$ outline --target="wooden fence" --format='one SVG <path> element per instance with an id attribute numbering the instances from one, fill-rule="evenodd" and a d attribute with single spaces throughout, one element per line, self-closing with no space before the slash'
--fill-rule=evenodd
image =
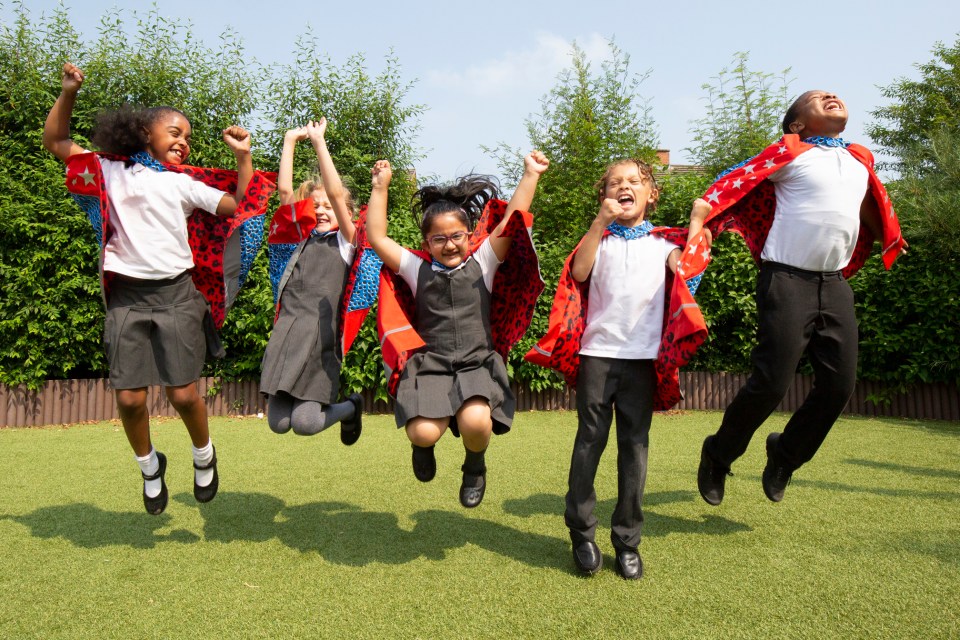
<path id="1" fill-rule="evenodd" d="M 111 420 L 118 418 L 112 391 L 105 379 L 48 381 L 40 391 L 33 392 L 21 387 L 0 386 L 0 427 L 34 426 Z M 884 386 L 869 382 L 860 382 L 846 409 L 847 414 L 960 421 L 960 394 L 956 385 L 938 384 L 918 386 L 907 394 L 895 394 L 889 404 L 877 404 L 867 399 L 884 392 Z M 724 409 L 746 379 L 745 375 L 702 372 L 681 372 L 681 383 L 686 398 L 676 407 L 681 410 Z M 237 382 L 218 384 L 216 379 L 206 378 L 199 381 L 201 395 L 205 398 L 209 414 L 218 416 L 258 414 L 265 411 L 265 402 L 258 392 L 258 382 Z M 518 410 L 575 410 L 575 392 L 569 388 L 536 392 L 515 385 Z M 798 376 L 778 409 L 789 412 L 797 408 L 812 387 L 812 377 Z M 166 399 L 162 389 L 152 387 L 147 400 L 151 416 L 176 416 L 175 412 Z M 373 392 L 365 392 L 365 406 L 368 413 L 392 413 L 392 403 L 373 400 Z"/>

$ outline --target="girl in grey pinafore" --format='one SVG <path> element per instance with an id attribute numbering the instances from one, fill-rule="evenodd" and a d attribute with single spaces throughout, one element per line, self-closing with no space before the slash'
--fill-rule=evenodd
<path id="1" fill-rule="evenodd" d="M 395 414 L 398 427 L 404 427 L 410 419 L 420 416 L 431 418 L 450 417 L 449 429 L 459 437 L 456 414 L 466 400 L 473 397 L 486 397 L 490 406 L 494 434 L 509 432 L 515 408 L 515 399 L 510 387 L 505 365 L 500 355 L 494 350 L 490 329 L 490 293 L 485 286 L 480 265 L 476 260 L 469 259 L 459 268 L 437 271 L 426 260 L 420 265 L 416 298 L 416 328 L 426 346 L 412 357 L 405 367 L 398 387 Z"/>
<path id="2" fill-rule="evenodd" d="M 413 330 L 424 343 L 404 363 L 394 362 L 392 354 L 384 361 L 390 371 L 394 363 L 403 367 L 397 384 L 395 414 L 398 427 L 404 427 L 412 446 L 412 464 L 415 478 L 426 483 L 436 476 L 435 444 L 448 429 L 463 440 L 465 454 L 459 498 L 463 507 L 472 508 L 480 505 L 486 490 L 485 452 L 492 434 L 503 434 L 511 428 L 515 405 L 503 359 L 494 349 L 491 327 L 491 292 L 495 273 L 510 249 L 514 234 L 506 230 L 513 211 L 528 211 L 538 179 L 550 162 L 537 150 L 525 157 L 525 171 L 509 204 L 498 203 L 502 217 L 471 252 L 470 236 L 488 203 L 498 198 L 499 188 L 489 177 L 472 175 L 461 178 L 451 185 L 422 187 L 414 196 L 414 215 L 421 233 L 423 253 L 405 249 L 387 235 L 387 194 L 393 171 L 387 161 L 377 161 L 372 172 L 372 191 L 366 219 L 367 240 L 383 262 L 389 280 L 406 287 L 396 289 L 400 297 L 380 309 L 389 324 L 397 320 L 390 307 L 398 302 L 410 324 L 387 328 L 387 335 Z M 413 296 L 412 304 L 404 290 L 408 287 Z"/>
<path id="3" fill-rule="evenodd" d="M 282 208 L 275 214 L 271 237 L 271 251 L 277 250 L 277 260 L 282 260 L 284 240 L 275 240 L 274 232 L 283 225 L 294 224 L 298 235 L 307 234 L 290 255 L 277 288 L 278 316 L 262 361 L 261 392 L 269 396 L 268 423 L 273 432 L 284 433 L 291 429 L 299 435 L 315 435 L 339 421 L 341 425 L 341 441 L 350 446 L 360 437 L 362 401 L 358 394 L 352 394 L 344 401 L 338 403 L 341 360 L 340 309 L 350 267 L 356 254 L 350 193 L 343 187 L 329 154 L 324 137 L 326 123 L 324 119 L 286 132 L 278 179 Z M 296 203 L 292 186 L 293 154 L 296 142 L 310 137 L 317 154 L 323 179 L 304 182 L 296 192 Z"/>

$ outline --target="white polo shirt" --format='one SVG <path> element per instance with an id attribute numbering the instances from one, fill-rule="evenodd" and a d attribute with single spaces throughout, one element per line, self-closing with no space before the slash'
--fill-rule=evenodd
<path id="1" fill-rule="evenodd" d="M 625 359 L 653 359 L 657 357 L 662 333 L 665 293 L 665 274 L 667 257 L 677 246 L 659 237 L 649 236 L 631 240 L 609 235 L 601 240 L 590 276 L 586 326 L 582 339 L 580 353 L 584 355 Z"/>
<path id="2" fill-rule="evenodd" d="M 842 270 L 850 262 L 857 241 L 860 225 L 860 210 L 868 185 L 868 170 L 844 148 L 818 146 L 804 152 L 793 161 L 770 176 L 775 186 L 776 208 L 773 222 L 761 255 L 763 259 L 817 272 Z"/>
<path id="3" fill-rule="evenodd" d="M 484 284 L 488 291 L 491 292 L 496 271 L 501 263 L 489 242 L 489 238 L 486 238 L 475 251 L 451 271 L 462 269 L 470 260 L 476 260 L 481 268 Z M 419 272 L 421 264 L 426 261 L 410 250 L 403 248 L 398 274 L 408 285 L 414 297 L 417 295 Z M 445 271 L 442 267 L 431 265 L 435 271 Z"/>
<path id="4" fill-rule="evenodd" d="M 142 279 L 162 279 L 174 277 L 195 266 L 188 240 L 186 218 L 197 208 L 214 213 L 225 193 L 183 174 L 170 171 L 159 172 L 139 164 L 127 168 L 124 162 L 99 158 L 110 205 L 109 216 L 113 232 L 105 247 L 104 270 Z"/>

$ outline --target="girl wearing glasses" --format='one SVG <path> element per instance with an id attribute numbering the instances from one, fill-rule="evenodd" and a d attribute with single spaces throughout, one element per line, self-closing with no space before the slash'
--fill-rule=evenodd
<path id="1" fill-rule="evenodd" d="M 486 486 L 485 453 L 492 433 L 502 434 L 510 430 L 515 404 L 504 360 L 509 349 L 525 331 L 542 284 L 530 237 L 530 206 L 540 176 L 550 163 L 542 153 L 535 151 L 526 156 L 523 175 L 508 205 L 498 199 L 498 186 L 487 176 L 468 175 L 449 186 L 423 186 L 414 196 L 414 214 L 423 239 L 420 251 L 405 249 L 387 236 L 387 191 L 392 175 L 389 163 L 381 160 L 374 166 L 367 222 L 368 242 L 384 262 L 378 321 L 391 393 L 396 397 L 395 415 L 398 427 L 404 427 L 413 446 L 412 463 L 415 477 L 426 483 L 437 473 L 433 446 L 448 429 L 463 440 L 465 451 L 459 500 L 465 508 L 477 507 L 483 499 Z"/>

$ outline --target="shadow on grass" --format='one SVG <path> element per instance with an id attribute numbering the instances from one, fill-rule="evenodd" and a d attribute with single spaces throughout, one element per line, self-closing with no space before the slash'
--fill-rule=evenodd
<path id="1" fill-rule="evenodd" d="M 204 520 L 203 533 L 205 539 L 222 542 L 245 541 L 263 541 L 275 538 L 287 547 L 304 552 L 316 552 L 329 562 L 346 565 L 361 566 L 373 563 L 404 564 L 422 557 L 435 560 L 443 559 L 448 551 L 471 544 L 534 567 L 566 567 L 566 541 L 520 530 L 480 518 L 468 517 L 459 511 L 424 510 L 413 514 L 414 528 L 410 530 L 401 529 L 396 513 L 365 511 L 354 505 L 341 502 L 316 502 L 288 507 L 275 496 L 259 493 L 221 492 L 215 501 L 198 506 Z M 179 502 L 194 504 L 191 496 L 184 494 L 174 497 Z"/>
<path id="2" fill-rule="evenodd" d="M 844 461 L 845 463 L 869 468 L 921 476 L 932 477 L 945 478 L 953 480 L 960 480 L 960 470 L 923 467 L 904 465 L 894 463 L 862 459 L 849 459 Z"/>
<path id="3" fill-rule="evenodd" d="M 687 519 L 658 514 L 652 508 L 656 506 L 699 499 L 693 491 L 665 491 L 649 493 L 644 499 L 644 512 L 645 522 L 643 530 L 644 537 L 660 537 L 675 533 L 686 533 L 704 535 L 726 535 L 753 530 L 748 525 L 715 515 L 704 515 L 697 519 Z M 561 519 L 565 508 L 564 496 L 560 495 L 540 493 L 522 499 L 508 500 L 504 502 L 504 510 L 513 515 L 524 517 L 539 515 L 558 515 Z M 608 523 L 616 506 L 616 500 L 612 498 L 598 502 L 595 511 L 599 523 Z"/>
<path id="4" fill-rule="evenodd" d="M 941 500 L 953 501 L 960 500 L 960 491 L 929 491 L 872 486 L 860 486 L 830 481 L 805 479 L 794 476 L 791 480 L 791 486 L 800 486 L 843 493 L 862 493 L 880 496 L 898 498 Z"/>
<path id="5" fill-rule="evenodd" d="M 169 526 L 171 515 L 150 516 L 144 513 L 105 511 L 91 504 L 81 503 L 76 504 L 43 507 L 29 514 L 18 516 L 4 516 L 4 518 L 17 522 L 28 528 L 34 537 L 45 539 L 62 538 L 77 546 L 85 548 L 97 548 L 111 546 L 127 546 L 135 548 L 151 548 L 161 542 L 195 543 L 200 539 L 195 533 L 180 529 L 159 535 L 156 530 Z"/>

